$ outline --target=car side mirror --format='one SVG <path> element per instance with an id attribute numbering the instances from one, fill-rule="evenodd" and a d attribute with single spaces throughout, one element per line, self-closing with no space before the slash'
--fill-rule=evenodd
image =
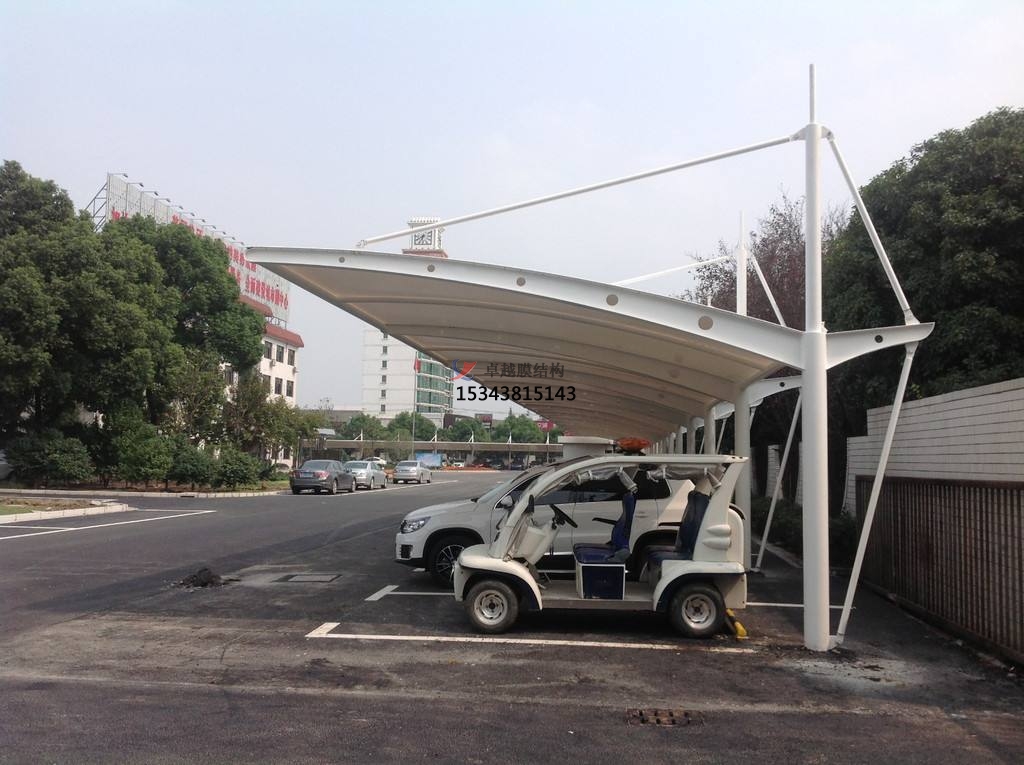
<path id="1" fill-rule="evenodd" d="M 510 509 L 513 507 L 514 503 L 511 496 L 507 495 L 497 502 L 497 507 L 501 509 Z"/>

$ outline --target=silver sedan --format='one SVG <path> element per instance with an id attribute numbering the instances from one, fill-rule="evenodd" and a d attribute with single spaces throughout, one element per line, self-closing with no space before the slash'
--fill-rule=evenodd
<path id="1" fill-rule="evenodd" d="M 348 461 L 344 465 L 345 470 L 353 476 L 354 484 L 357 488 L 361 486 L 371 490 L 378 487 L 387 488 L 387 476 L 376 461 L 369 460 L 365 461 Z"/>
<path id="2" fill-rule="evenodd" d="M 431 483 L 431 470 L 418 461 L 411 460 L 400 462 L 396 465 L 393 476 L 393 482 L 397 483 L 401 482 L 406 483 L 413 481 L 417 483 Z"/>

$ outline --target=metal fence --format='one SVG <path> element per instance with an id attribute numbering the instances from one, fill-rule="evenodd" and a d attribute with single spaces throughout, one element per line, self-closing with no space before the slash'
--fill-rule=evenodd
<path id="1" fill-rule="evenodd" d="M 971 482 L 908 478 L 885 478 L 863 567 L 863 580 L 896 599 L 902 605 L 946 629 L 970 639 L 1018 663 L 1024 663 L 1024 483 Z M 873 484 L 872 476 L 856 476 L 857 518 L 862 521 Z"/>

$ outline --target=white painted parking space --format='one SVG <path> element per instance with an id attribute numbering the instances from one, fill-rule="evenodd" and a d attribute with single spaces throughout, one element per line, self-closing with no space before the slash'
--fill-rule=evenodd
<path id="1" fill-rule="evenodd" d="M 205 510 L 171 514 L 158 517 L 150 517 L 131 520 L 81 526 L 52 528 L 48 527 L 46 531 L 36 531 L 23 534 L 0 536 L 0 541 L 22 539 L 45 535 L 74 532 L 86 531 L 94 529 L 133 524 L 168 520 L 217 512 L 213 510 Z M 13 531 L 19 528 L 26 528 L 28 527 L 10 526 L 5 528 L 5 531 Z"/>
<path id="2" fill-rule="evenodd" d="M 802 608 L 805 606 L 800 603 L 778 603 L 756 602 L 747 602 L 746 607 L 753 607 L 778 608 Z M 830 605 L 829 609 L 840 610 L 844 607 L 841 605 Z"/>
<path id="3" fill-rule="evenodd" d="M 470 644 L 489 644 L 547 646 L 560 646 L 578 648 L 609 648 L 639 650 L 670 651 L 678 652 L 695 648 L 707 653 L 749 654 L 756 653 L 758 649 L 749 647 L 715 646 L 696 645 L 691 647 L 681 643 L 668 643 L 626 642 L 524 638 L 512 638 L 488 636 L 412 635 L 403 635 L 340 633 L 334 632 L 342 623 L 327 622 L 307 634 L 306 639 L 336 639 L 352 641 L 419 642 Z"/>

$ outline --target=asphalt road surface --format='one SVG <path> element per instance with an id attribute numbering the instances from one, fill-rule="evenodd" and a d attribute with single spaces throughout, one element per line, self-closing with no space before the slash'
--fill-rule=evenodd
<path id="1" fill-rule="evenodd" d="M 481 494 L 499 474 L 443 474 L 431 484 L 332 496 L 286 495 L 241 499 L 137 499 L 132 512 L 0 526 L 0 763 L 230 763 L 421 762 L 456 763 L 787 762 L 1020 762 L 1024 756 L 1024 690 L 1008 668 L 978 658 L 869 592 L 859 595 L 845 648 L 820 655 L 801 649 L 800 572 L 776 560 L 749 584 L 752 606 L 741 615 L 752 636 L 743 643 L 726 634 L 709 641 L 682 641 L 655 615 L 553 612 L 526 615 L 513 631 L 495 641 L 472 633 L 460 605 L 422 574 L 393 562 L 395 532 L 404 513 L 419 506 Z M 230 581 L 219 587 L 188 589 L 175 584 L 204 566 Z M 833 602 L 840 602 L 844 581 L 833 581 Z"/>

